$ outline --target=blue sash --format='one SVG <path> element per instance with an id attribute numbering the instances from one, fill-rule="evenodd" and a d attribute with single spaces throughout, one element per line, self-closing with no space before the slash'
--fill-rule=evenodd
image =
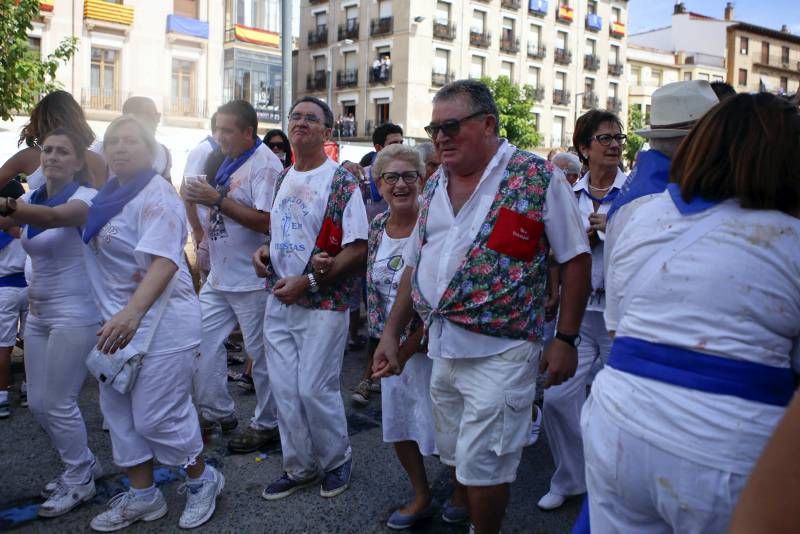
<path id="1" fill-rule="evenodd" d="M 0 229 L 0 250 L 2 250 L 10 244 L 12 243 L 15 238 L 5 231 Z"/>
<path id="2" fill-rule="evenodd" d="M 669 183 L 666 188 L 673 202 L 680 213 L 685 216 L 699 213 L 719 204 L 720 201 L 714 200 L 708 200 L 698 196 L 695 196 L 688 204 L 682 197 L 680 187 L 677 183 Z"/>
<path id="3" fill-rule="evenodd" d="M 728 395 L 775 406 L 787 406 L 792 399 L 795 388 L 793 371 L 789 368 L 781 368 L 757 363 L 741 361 L 707 354 L 665 344 L 654 343 L 631 337 L 616 337 L 613 343 L 607 365 L 621 371 L 666 383 L 714 394 Z"/>
<path id="4" fill-rule="evenodd" d="M 636 199 L 644 196 L 663 192 L 668 185 L 671 161 L 667 156 L 656 150 L 651 150 L 640 153 L 636 166 L 623 186 L 620 194 L 615 200 L 607 215 L 609 221 L 614 212 L 626 204 Z"/>
<path id="5" fill-rule="evenodd" d="M 0 287 L 19 287 L 17 288 L 27 287 L 27 283 L 25 277 L 24 272 L 20 272 L 0 277 Z"/>
<path id="6" fill-rule="evenodd" d="M 51 208 L 63 204 L 68 201 L 71 196 L 76 192 L 79 187 L 78 182 L 72 181 L 64 186 L 58 193 L 51 198 L 48 198 L 46 183 L 33 192 L 28 202 L 33 205 L 43 205 Z M 44 231 L 44 229 L 30 225 L 27 226 L 27 235 L 28 239 L 32 239 L 37 235 Z"/>
<path id="7" fill-rule="evenodd" d="M 94 237 L 109 220 L 122 211 L 126 204 L 135 197 L 148 185 L 150 181 L 157 173 L 151 168 L 139 172 L 128 182 L 121 185 L 117 177 L 110 179 L 94 198 L 88 216 L 82 240 L 87 243 Z"/>
<path id="8" fill-rule="evenodd" d="M 254 145 L 248 150 L 244 152 L 234 159 L 230 157 L 226 157 L 216 173 L 215 182 L 217 189 L 227 187 L 233 174 L 251 157 L 262 143 L 260 139 L 256 138 Z"/>
<path id="9" fill-rule="evenodd" d="M 601 198 L 596 197 L 589 193 L 588 189 L 585 188 L 580 190 L 592 200 L 600 204 L 608 203 L 613 201 L 616 199 L 620 192 L 619 188 L 614 188 Z"/>

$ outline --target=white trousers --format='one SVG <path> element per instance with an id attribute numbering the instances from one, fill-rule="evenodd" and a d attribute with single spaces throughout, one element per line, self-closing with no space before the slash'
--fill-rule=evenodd
<path id="1" fill-rule="evenodd" d="M 231 292 L 215 290 L 206 282 L 199 295 L 202 312 L 202 339 L 199 358 L 194 381 L 194 397 L 200 412 L 207 419 L 216 420 L 235 413 L 235 405 L 227 386 L 227 352 L 224 346 L 225 341 L 238 323 L 242 331 L 245 350 L 253 361 L 252 375 L 256 391 L 257 403 L 255 413 L 250 423 L 252 427 L 262 430 L 277 427 L 277 416 L 275 402 L 270 387 L 264 350 L 263 335 L 264 310 L 266 303 L 266 292 L 262 290 L 243 292 Z"/>
<path id="2" fill-rule="evenodd" d="M 343 312 L 307 309 L 296 305 L 284 306 L 274 296 L 268 295 L 264 327 L 268 367 L 277 407 L 284 469 L 292 479 L 300 480 L 315 476 L 320 470 L 329 471 L 350 460 L 351 452 L 344 406 L 340 391 L 340 377 L 349 324 L 349 312 Z"/>
<path id="3" fill-rule="evenodd" d="M 747 479 L 746 475 L 722 471 L 681 458 L 655 446 L 621 429 L 600 404 L 590 396 L 583 409 L 582 420 L 591 529 L 593 534 L 621 533 L 654 534 L 694 534 L 726 532 L 733 510 Z"/>
<path id="4" fill-rule="evenodd" d="M 132 390 L 126 394 L 121 394 L 108 385 L 100 384 L 100 406 L 110 431 L 114 462 L 123 468 L 137 465 L 154 458 L 164 465 L 183 466 L 192 464 L 204 449 L 197 414 L 191 398 L 192 374 L 198 349 L 193 348 L 174 353 L 144 356 L 142 368 Z"/>
<path id="5" fill-rule="evenodd" d="M 89 479 L 94 456 L 88 447 L 86 426 L 78 405 L 78 398 L 87 374 L 85 359 L 95 342 L 99 324 L 87 326 L 55 326 L 30 314 L 26 326 L 25 363 L 29 407 L 34 417 L 48 435 L 66 467 L 63 478 L 66 483 L 73 485 L 85 483 Z"/>
<path id="6" fill-rule="evenodd" d="M 596 374 L 608 358 L 612 341 L 606 330 L 602 312 L 596 311 L 586 311 L 580 329 L 581 342 L 578 347 L 578 367 L 574 376 L 561 385 L 550 387 L 544 391 L 543 412 L 543 424 L 555 465 L 555 471 L 551 479 L 550 492 L 565 496 L 583 494 L 586 490 L 583 445 L 581 437 L 580 420 L 581 409 L 587 396 L 587 389 Z"/>

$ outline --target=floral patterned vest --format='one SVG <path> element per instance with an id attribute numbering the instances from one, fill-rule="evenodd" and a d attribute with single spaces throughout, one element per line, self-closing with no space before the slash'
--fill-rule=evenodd
<path id="1" fill-rule="evenodd" d="M 503 208 L 543 224 L 543 211 L 546 193 L 552 174 L 552 165 L 531 153 L 517 149 L 509 161 L 506 170 L 488 214 L 469 249 L 436 307 L 426 301 L 419 288 L 416 269 L 412 280 L 412 295 L 416 309 L 428 327 L 435 316 L 448 320 L 470 331 L 495 337 L 536 341 L 542 339 L 544 319 L 543 305 L 547 284 L 547 244 L 543 233 L 532 261 L 524 261 L 491 249 L 487 245 Z M 422 246 L 426 240 L 426 227 L 429 207 L 443 172 L 441 168 L 426 184 L 418 222 L 420 246 L 416 252 L 416 265 L 418 265 Z"/>
<path id="2" fill-rule="evenodd" d="M 336 311 L 348 311 L 348 301 L 352 293 L 357 289 L 358 281 L 358 276 L 351 276 L 334 284 L 323 287 L 316 293 L 307 292 L 295 304 L 306 308 Z M 358 180 L 340 165 L 334 174 L 323 220 L 330 218 L 334 224 L 341 226 L 343 222 L 343 216 L 345 208 L 353 193 L 358 190 Z M 276 180 L 274 199 L 277 195 L 290 168 L 284 170 Z M 267 278 L 266 289 L 270 291 L 278 279 L 273 269 Z M 313 272 L 311 258 L 302 273 L 306 275 Z M 310 258 L 323 251 L 315 242 Z"/>

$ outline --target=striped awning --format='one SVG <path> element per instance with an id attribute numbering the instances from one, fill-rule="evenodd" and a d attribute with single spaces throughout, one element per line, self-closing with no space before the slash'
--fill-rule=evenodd
<path id="1" fill-rule="evenodd" d="M 134 17 L 134 8 L 131 6 L 111 3 L 103 0 L 85 0 L 84 5 L 84 19 L 90 19 L 116 23 L 126 25 L 132 25 Z"/>

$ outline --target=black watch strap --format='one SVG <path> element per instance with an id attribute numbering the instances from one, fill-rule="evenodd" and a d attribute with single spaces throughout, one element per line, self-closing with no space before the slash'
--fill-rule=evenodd
<path id="1" fill-rule="evenodd" d="M 555 335 L 555 338 L 560 340 L 572 346 L 577 348 L 581 340 L 581 338 L 579 334 L 574 335 L 570 335 L 557 331 Z"/>

